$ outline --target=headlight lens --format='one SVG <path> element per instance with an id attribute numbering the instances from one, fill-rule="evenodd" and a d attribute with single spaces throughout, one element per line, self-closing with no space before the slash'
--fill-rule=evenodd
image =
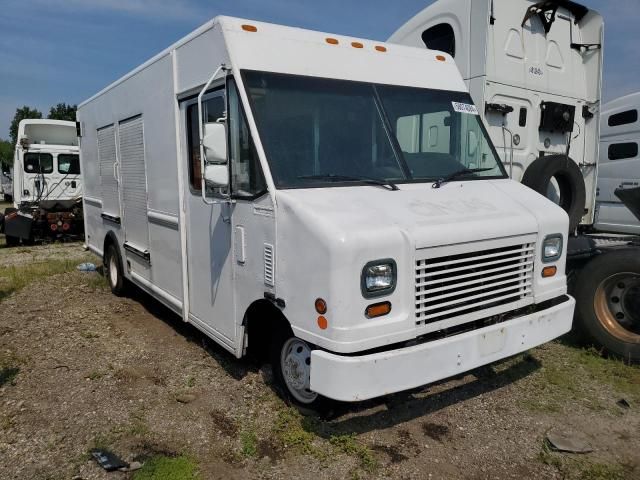
<path id="1" fill-rule="evenodd" d="M 396 262 L 390 259 L 368 262 L 363 269 L 361 283 L 362 291 L 364 298 L 369 298 L 391 294 L 395 288 L 397 275 L 396 270 Z"/>
<path id="2" fill-rule="evenodd" d="M 552 262 L 557 260 L 561 257 L 563 250 L 563 237 L 559 234 L 554 234 L 546 237 L 543 244 L 542 258 L 543 262 L 547 263 Z"/>

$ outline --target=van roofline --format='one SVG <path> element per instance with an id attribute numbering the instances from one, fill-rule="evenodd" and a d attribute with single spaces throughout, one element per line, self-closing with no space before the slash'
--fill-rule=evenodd
<path id="1" fill-rule="evenodd" d="M 145 69 L 174 52 L 179 48 L 218 25 L 226 32 L 232 32 L 238 30 L 242 24 L 248 24 L 265 27 L 269 30 L 276 28 L 286 32 L 292 32 L 302 36 L 311 34 L 319 38 L 334 37 L 343 42 L 358 42 L 375 43 L 375 45 L 386 46 L 395 50 L 400 50 L 405 53 L 410 52 L 417 58 L 423 58 L 434 53 L 441 53 L 433 50 L 393 44 L 387 42 L 344 35 L 277 24 L 221 15 L 210 20 L 134 69 L 130 71 L 78 105 L 80 109 L 97 98 L 108 92 Z M 450 57 L 445 52 L 445 56 Z"/>

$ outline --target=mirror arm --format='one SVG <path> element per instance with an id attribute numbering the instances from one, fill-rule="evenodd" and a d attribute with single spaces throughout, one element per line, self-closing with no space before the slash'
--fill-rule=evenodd
<path id="1" fill-rule="evenodd" d="M 206 164 L 205 157 L 205 150 L 203 142 L 204 140 L 204 125 L 202 103 L 202 98 L 213 82 L 221 71 L 226 73 L 228 69 L 224 63 L 220 65 L 209 79 L 202 89 L 199 94 L 197 103 L 198 107 L 198 123 L 200 143 L 199 147 L 200 151 L 201 175 L 201 191 L 202 199 L 205 204 L 212 205 L 220 202 L 215 201 L 209 201 L 206 196 L 206 191 L 205 168 Z"/>

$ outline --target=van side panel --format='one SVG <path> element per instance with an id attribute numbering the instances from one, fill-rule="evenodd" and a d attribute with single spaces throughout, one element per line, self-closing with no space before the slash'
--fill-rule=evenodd
<path id="1" fill-rule="evenodd" d="M 178 195 L 174 113 L 173 77 L 171 56 L 167 54 L 113 88 L 97 96 L 79 108 L 78 117 L 83 127 L 82 150 L 83 169 L 88 186 L 87 195 L 96 201 L 85 202 L 88 209 L 86 213 L 87 243 L 93 251 L 101 253 L 106 233 L 113 231 L 118 239 L 125 264 L 126 275 L 131 279 L 131 269 L 159 289 L 166 295 L 175 298 L 179 304 L 182 294 L 180 240 L 178 226 L 179 201 Z M 127 196 L 123 194 L 123 175 L 128 174 L 122 167 L 123 161 L 118 132 L 120 125 L 140 115 L 144 134 L 144 155 L 136 156 L 135 161 L 146 163 L 147 200 L 142 212 L 148 217 L 148 232 L 135 232 L 142 238 L 148 237 L 150 263 L 123 248 L 125 238 L 121 226 L 101 217 L 104 206 L 99 203 L 103 201 L 100 183 L 97 129 L 113 124 L 116 131 L 117 154 L 120 201 Z M 121 216 L 126 214 L 127 205 L 121 202 Z"/>

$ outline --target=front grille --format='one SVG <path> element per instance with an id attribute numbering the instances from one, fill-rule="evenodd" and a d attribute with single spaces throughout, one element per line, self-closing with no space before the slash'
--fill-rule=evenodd
<path id="1" fill-rule="evenodd" d="M 434 258 L 429 258 L 416 261 L 415 303 L 416 311 L 416 321 L 418 325 L 441 321 L 515 302 L 532 296 L 532 289 L 535 248 L 534 242 Z"/>

